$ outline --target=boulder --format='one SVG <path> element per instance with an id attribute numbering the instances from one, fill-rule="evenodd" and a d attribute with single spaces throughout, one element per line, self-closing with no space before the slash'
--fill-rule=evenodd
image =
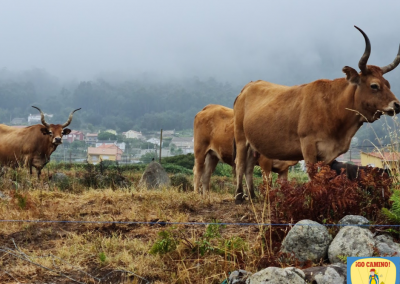
<path id="1" fill-rule="evenodd" d="M 313 267 L 302 270 L 305 274 L 305 279 L 308 283 L 323 284 L 329 284 L 333 283 L 338 284 L 347 284 L 347 266 L 341 263 L 337 263 L 339 264 L 335 264 L 327 266 Z"/>
<path id="2" fill-rule="evenodd" d="M 375 243 L 373 238 L 373 234 L 368 230 L 358 227 L 348 226 L 342 228 L 336 236 L 330 245 L 328 251 L 328 256 L 331 263 L 343 262 L 343 257 L 371 257 L 373 254 L 373 250 Z"/>
<path id="3" fill-rule="evenodd" d="M 400 244 L 394 242 L 392 237 L 390 236 L 384 235 L 380 235 L 375 237 L 375 239 L 376 247 L 379 252 L 379 256 L 384 257 L 392 257 L 392 256 L 396 257 L 400 256 Z"/>
<path id="4" fill-rule="evenodd" d="M 369 223 L 370 224 L 369 220 L 362 216 L 358 215 L 347 215 L 341 219 L 338 223 L 341 227 L 344 225 L 351 225 L 358 226 L 362 228 L 368 228 Z"/>
<path id="5" fill-rule="evenodd" d="M 228 279 L 228 284 L 246 284 L 247 277 L 248 278 L 251 274 L 251 273 L 241 269 L 231 272 Z"/>
<path id="6" fill-rule="evenodd" d="M 281 248 L 281 252 L 293 254 L 296 259 L 302 262 L 309 260 L 314 261 L 319 261 L 322 257 L 322 259 L 326 258 L 328 250 L 329 245 L 332 240 L 332 236 L 328 232 L 326 227 L 314 221 L 308 220 L 302 220 L 297 223 L 289 232 L 283 241 Z"/>
<path id="7" fill-rule="evenodd" d="M 258 272 L 253 274 L 247 279 L 246 284 L 266 284 L 268 283 L 273 284 L 277 283 L 282 284 L 306 284 L 305 279 L 304 281 L 305 276 L 304 272 L 296 268 L 292 267 L 284 268 L 273 267 L 269 267 Z"/>
<path id="8" fill-rule="evenodd" d="M 169 186 L 170 184 L 170 180 L 168 175 L 164 169 L 159 163 L 155 162 L 151 162 L 147 167 L 144 172 L 139 182 L 139 186 L 143 186 L 147 188 L 148 189 L 156 189 L 165 186 Z"/>
<path id="9" fill-rule="evenodd" d="M 62 173 L 54 173 L 51 178 L 51 181 L 56 183 L 59 182 L 68 182 L 68 176 L 66 174 Z"/>

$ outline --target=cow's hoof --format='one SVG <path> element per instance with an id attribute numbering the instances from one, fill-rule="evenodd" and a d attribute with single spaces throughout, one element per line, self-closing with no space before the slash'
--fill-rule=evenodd
<path id="1" fill-rule="evenodd" d="M 242 193 L 240 193 L 236 195 L 235 198 L 235 204 L 242 204 L 245 200 L 246 195 Z"/>
<path id="2" fill-rule="evenodd" d="M 244 204 L 242 203 L 246 200 L 244 199 L 235 199 L 235 204 L 237 205 Z"/>

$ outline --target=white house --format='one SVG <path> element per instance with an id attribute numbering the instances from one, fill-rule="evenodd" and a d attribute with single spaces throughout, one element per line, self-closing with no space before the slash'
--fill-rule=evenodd
<path id="1" fill-rule="evenodd" d="M 147 140 L 147 142 L 158 145 L 159 147 L 160 143 L 160 139 L 156 138 L 151 138 Z"/>
<path id="2" fill-rule="evenodd" d="M 36 124 L 40 124 L 41 122 L 41 116 L 40 114 L 36 114 L 34 115 L 30 114 L 28 117 L 28 124 L 31 125 Z M 48 114 L 44 113 L 44 116 L 47 117 L 52 118 L 53 116 L 53 114 Z"/>
<path id="3" fill-rule="evenodd" d="M 139 132 L 132 130 L 128 130 L 130 131 L 124 132 L 121 134 L 127 138 L 132 139 L 143 139 L 143 136 L 141 132 Z"/>

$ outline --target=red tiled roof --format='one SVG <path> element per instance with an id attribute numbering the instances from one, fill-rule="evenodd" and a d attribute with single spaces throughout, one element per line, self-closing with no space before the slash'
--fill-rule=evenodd
<path id="1" fill-rule="evenodd" d="M 364 154 L 366 154 L 370 156 L 376 157 L 382 160 L 389 161 L 395 161 L 400 160 L 400 153 L 398 152 L 377 152 L 365 153 L 364 151 Z"/>
<path id="2" fill-rule="evenodd" d="M 103 155 L 116 155 L 117 153 L 116 149 L 105 148 L 93 147 L 89 147 L 88 150 L 88 154 Z"/>

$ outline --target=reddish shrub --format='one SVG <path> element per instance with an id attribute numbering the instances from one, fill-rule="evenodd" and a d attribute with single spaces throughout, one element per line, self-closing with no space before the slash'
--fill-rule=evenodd
<path id="1" fill-rule="evenodd" d="M 335 223 L 345 216 L 351 214 L 364 216 L 370 220 L 375 220 L 382 207 L 387 207 L 388 205 L 390 194 L 391 179 L 386 175 L 382 175 L 372 168 L 361 170 L 357 180 L 352 181 L 347 178 L 345 174 L 338 175 L 327 166 L 318 163 L 312 166 L 308 166 L 308 174 L 314 177 L 311 181 L 303 184 L 297 184 L 295 180 L 289 181 L 280 181 L 278 187 L 270 190 L 269 195 L 271 204 L 274 209 L 273 216 L 274 221 L 279 222 L 296 222 L 303 219 L 310 219 L 319 222 Z"/>

